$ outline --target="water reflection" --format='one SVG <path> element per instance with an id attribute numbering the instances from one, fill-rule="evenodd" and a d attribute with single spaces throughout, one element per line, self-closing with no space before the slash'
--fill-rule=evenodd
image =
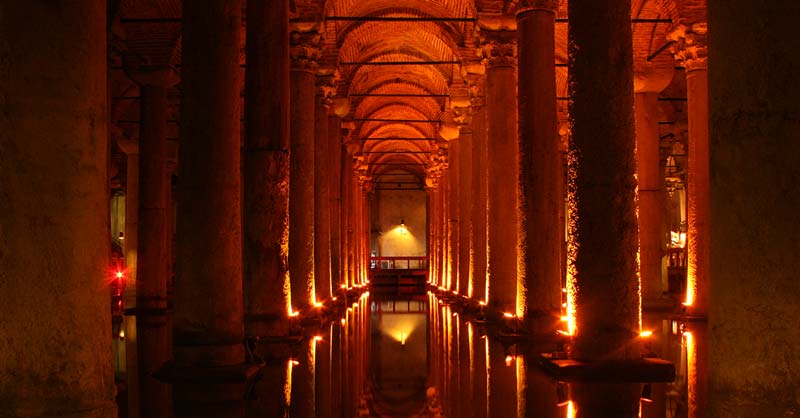
<path id="1" fill-rule="evenodd" d="M 674 418 L 701 417 L 704 389 L 700 380 L 705 328 L 703 324 L 683 324 L 666 317 L 646 318 L 645 323 L 653 332 L 645 347 L 649 354 L 675 362 L 677 379 L 669 383 L 577 383 L 557 382 L 542 371 L 539 354 L 554 351 L 553 342 L 537 344 L 501 335 L 489 324 L 469 317 L 445 301 L 430 293 L 421 300 L 374 300 L 364 296 L 349 307 L 338 320 L 305 329 L 303 338 L 293 343 L 266 344 L 260 350 L 266 364 L 251 393 L 247 413 L 248 417 L 334 418 L 365 417 L 571 418 L 618 417 Z"/>

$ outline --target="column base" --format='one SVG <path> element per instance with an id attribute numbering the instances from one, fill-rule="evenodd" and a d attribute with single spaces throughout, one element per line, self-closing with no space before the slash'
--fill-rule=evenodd
<path id="1" fill-rule="evenodd" d="M 11 400 L 9 404 L 3 404 L 3 408 L 7 411 L 0 413 L 3 418 L 35 418 L 39 417 L 46 418 L 52 417 L 71 418 L 116 418 L 118 414 L 116 402 L 111 401 L 85 402 L 64 400 L 60 401 L 55 401 L 51 399 L 28 399 L 15 402 Z"/>
<path id="2" fill-rule="evenodd" d="M 544 353 L 539 356 L 543 370 L 558 381 L 567 382 L 598 383 L 638 383 L 671 382 L 675 380 L 675 368 L 671 362 L 656 358 L 644 358 L 628 360 L 584 361 L 566 358 L 560 358 L 549 353 Z"/>

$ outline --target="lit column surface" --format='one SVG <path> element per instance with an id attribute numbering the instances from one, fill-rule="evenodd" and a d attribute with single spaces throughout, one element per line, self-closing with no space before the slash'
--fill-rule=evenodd
<path id="1" fill-rule="evenodd" d="M 2 338 L 0 358 L 0 414 L 14 416 L 117 417 L 112 363 L 109 285 L 113 275 L 108 270 L 110 249 L 108 180 L 107 175 L 107 116 L 106 2 L 80 0 L 62 6 L 33 2 L 4 2 L 0 16 L 0 136 L 0 292 L 0 334 Z M 53 29 L 35 31 L 32 26 Z"/>
<path id="2" fill-rule="evenodd" d="M 485 107 L 480 107 L 473 117 L 473 159 L 471 179 L 472 193 L 471 205 L 472 219 L 473 288 L 473 298 L 479 301 L 487 302 L 488 295 L 487 246 L 487 204 L 488 200 L 487 191 L 488 185 L 487 162 L 486 156 L 488 147 L 486 125 L 486 112 Z M 477 81 L 476 87 L 481 85 L 483 81 Z"/>
<path id="3" fill-rule="evenodd" d="M 687 110 L 689 129 L 688 153 L 687 194 L 688 209 L 687 214 L 687 279 L 685 304 L 690 315 L 703 316 L 707 313 L 707 293 L 710 265 L 710 226 L 709 222 L 710 210 L 709 144 L 707 48 L 705 44 L 705 36 L 707 29 L 705 24 L 696 24 L 691 27 L 680 25 L 670 34 L 671 38 L 677 41 L 674 49 L 676 58 L 680 60 L 686 70 Z"/>
<path id="4" fill-rule="evenodd" d="M 473 296 L 471 248 L 472 234 L 471 210 L 472 190 L 471 185 L 473 133 L 468 119 L 467 124 L 462 127 L 459 142 L 459 171 L 458 176 L 461 187 L 460 188 L 458 208 L 459 228 L 459 293 L 463 296 Z"/>
<path id="5" fill-rule="evenodd" d="M 560 282 L 561 240 L 559 216 L 562 205 L 561 187 L 562 175 L 557 127 L 557 105 L 556 101 L 554 36 L 555 14 L 558 4 L 556 0 L 523 1 L 528 5 L 517 13 L 519 44 L 519 106 L 520 198 L 519 253 L 520 275 L 519 283 L 520 305 L 531 317 L 529 323 L 533 332 L 545 335 L 552 335 L 558 324 L 561 301 Z"/>
<path id="6" fill-rule="evenodd" d="M 247 67 L 245 71 L 245 145 L 243 156 L 243 203 L 244 301 L 246 334 L 251 336 L 270 335 L 284 335 L 288 333 L 288 324 L 285 320 L 290 310 L 288 265 L 289 211 L 289 63 L 288 0 L 274 1 L 259 0 L 247 2 Z"/>
<path id="7" fill-rule="evenodd" d="M 314 204 L 315 122 L 315 71 L 319 54 L 320 35 L 316 32 L 294 32 L 292 34 L 292 66 L 290 76 L 291 93 L 290 106 L 291 115 L 290 166 L 289 231 L 289 267 L 291 286 L 291 302 L 293 310 L 299 312 L 306 312 L 313 302 L 315 262 L 314 257 Z"/>
<path id="8" fill-rule="evenodd" d="M 660 149 L 658 133 L 658 92 L 636 92 L 635 98 L 636 153 L 637 161 L 638 195 L 638 214 L 640 257 L 640 274 L 643 299 L 649 301 L 661 298 L 664 287 L 662 283 L 662 234 L 665 212 L 662 196 L 660 158 Z"/>
<path id="9" fill-rule="evenodd" d="M 450 266 L 449 270 L 450 278 L 450 283 L 449 290 L 457 292 L 460 288 L 460 282 L 461 278 L 459 273 L 460 253 L 459 249 L 460 243 L 460 212 L 459 207 L 461 190 L 460 189 L 460 167 L 461 139 L 450 142 L 448 177 L 449 190 L 448 199 L 448 218 L 450 227 L 449 238 L 449 252 L 448 257 L 450 261 Z"/>
<path id="10" fill-rule="evenodd" d="M 489 301 L 491 305 L 502 312 L 516 313 L 517 266 L 517 233 L 518 211 L 517 206 L 518 184 L 518 155 L 516 101 L 513 93 L 516 89 L 515 76 L 516 54 L 516 32 L 507 30 L 481 31 L 485 38 L 483 42 L 483 52 L 487 62 L 486 79 L 486 96 L 488 147 L 488 241 Z"/>
<path id="11" fill-rule="evenodd" d="M 331 290 L 334 294 L 344 282 L 342 256 L 342 189 L 341 185 L 342 171 L 342 146 L 341 117 L 335 113 L 328 116 L 328 148 L 331 167 L 329 173 L 322 177 L 329 181 L 329 205 L 331 253 Z"/>
<path id="12" fill-rule="evenodd" d="M 330 173 L 331 157 L 329 149 L 328 115 L 332 102 L 331 96 L 335 91 L 332 76 L 317 76 L 317 100 L 315 113 L 314 184 L 315 195 L 314 200 L 314 236 L 315 280 L 314 301 L 317 305 L 331 299 L 331 223 L 330 200 L 330 186 L 328 181 Z"/>
<path id="13" fill-rule="evenodd" d="M 605 0 L 588 3 L 569 3 L 569 41 L 570 65 L 569 69 L 570 111 L 572 126 L 572 137 L 569 145 L 571 178 L 575 212 L 571 213 L 571 239 L 577 247 L 574 268 L 576 291 L 577 334 L 575 339 L 574 356 L 585 361 L 637 359 L 641 353 L 635 340 L 639 333 L 639 286 L 637 274 L 638 235 L 635 208 L 635 182 L 632 46 L 630 0 Z M 635 399 L 622 396 L 616 398 L 624 411 L 627 403 L 638 404 L 638 395 Z M 597 118 L 598 108 L 614 117 Z"/>

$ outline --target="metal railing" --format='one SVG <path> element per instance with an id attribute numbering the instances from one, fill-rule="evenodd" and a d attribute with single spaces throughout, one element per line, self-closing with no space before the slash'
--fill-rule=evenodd
<path id="1" fill-rule="evenodd" d="M 401 269 L 404 270 L 424 270 L 428 268 L 428 256 L 404 257 L 397 256 L 399 257 L 370 257 L 370 269 L 389 270 Z"/>

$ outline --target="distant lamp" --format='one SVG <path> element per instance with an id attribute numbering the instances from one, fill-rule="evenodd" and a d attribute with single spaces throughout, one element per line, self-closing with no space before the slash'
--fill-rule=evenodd
<path id="1" fill-rule="evenodd" d="M 408 233 L 408 231 L 404 222 L 404 219 L 401 219 L 399 230 L 400 234 L 403 235 L 407 235 Z"/>

